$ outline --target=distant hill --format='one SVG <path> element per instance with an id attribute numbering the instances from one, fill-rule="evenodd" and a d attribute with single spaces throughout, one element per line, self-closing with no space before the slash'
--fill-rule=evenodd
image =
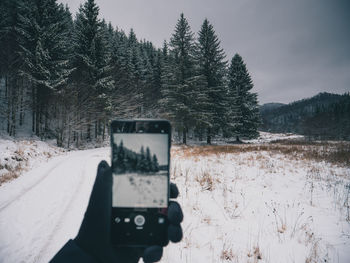
<path id="1" fill-rule="evenodd" d="M 287 104 L 279 103 L 265 103 L 267 104 L 262 104 L 264 105 L 260 106 L 260 112 L 266 112 L 272 110 L 273 110 L 282 106 L 286 105 Z"/>
<path id="2" fill-rule="evenodd" d="M 320 93 L 313 97 L 293 102 L 286 105 L 282 105 L 277 103 L 265 104 L 261 106 L 260 111 L 262 119 L 262 124 L 260 128 L 262 131 L 279 132 L 291 132 L 310 136 L 318 138 L 339 139 L 350 139 L 350 95 L 348 94 L 341 95 L 328 93 Z"/>

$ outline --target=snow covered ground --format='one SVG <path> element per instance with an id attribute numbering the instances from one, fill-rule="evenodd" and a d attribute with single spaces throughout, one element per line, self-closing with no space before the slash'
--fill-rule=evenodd
<path id="1" fill-rule="evenodd" d="M 167 207 L 167 191 L 168 179 L 166 171 L 162 171 L 156 174 L 142 175 L 134 173 L 131 173 L 114 175 L 113 184 L 113 198 L 112 205 L 122 207 Z"/>
<path id="2" fill-rule="evenodd" d="M 173 147 L 172 151 L 171 176 L 180 189 L 179 201 L 183 208 L 185 217 L 183 225 L 184 239 L 178 244 L 170 244 L 165 250 L 162 262 L 324 262 L 350 262 L 350 233 L 349 214 L 350 169 L 326 162 L 303 158 L 303 155 L 289 154 L 287 150 L 278 150 L 278 145 L 254 144 L 254 145 Z M 110 160 L 110 149 L 108 147 L 89 150 L 68 152 L 41 163 L 15 180 L 3 184 L 0 188 L 0 262 L 47 262 L 68 239 L 76 235 L 85 211 L 96 173 L 97 165 L 101 159 Z M 315 146 L 306 146 L 300 148 L 304 151 Z"/>
<path id="3" fill-rule="evenodd" d="M 42 162 L 48 161 L 52 157 L 66 152 L 61 148 L 56 147 L 49 143 L 37 140 L 25 140 L 27 139 L 14 140 L 7 138 L 8 139 L 2 138 L 4 139 L 0 139 L 0 185 L 16 178 L 26 171 L 38 166 Z"/>
<path id="4" fill-rule="evenodd" d="M 109 160 L 109 147 L 96 149 L 72 152 L 56 157 L 24 174 L 15 180 L 0 186 L 0 262 L 47 262 L 62 246 L 68 239 L 74 237 L 79 229 L 88 201 L 95 177 L 98 163 L 103 159 Z"/>
<path id="5" fill-rule="evenodd" d="M 245 140 L 245 142 L 250 143 L 266 143 L 278 140 L 288 140 L 303 139 L 304 137 L 303 135 L 299 135 L 291 133 L 273 133 L 259 131 L 260 136 L 257 139 Z"/>
<path id="6" fill-rule="evenodd" d="M 184 232 L 184 240 L 180 244 L 172 245 L 167 249 L 162 262 L 350 262 L 350 232 L 349 211 L 350 171 L 349 167 L 337 167 L 324 162 L 310 161 L 296 158 L 273 151 L 259 150 L 259 147 L 231 146 L 232 148 L 217 150 L 217 147 L 207 147 L 201 150 L 197 147 L 175 148 L 172 161 L 172 179 L 181 189 L 180 202 L 184 208 L 185 220 L 183 224 Z"/>

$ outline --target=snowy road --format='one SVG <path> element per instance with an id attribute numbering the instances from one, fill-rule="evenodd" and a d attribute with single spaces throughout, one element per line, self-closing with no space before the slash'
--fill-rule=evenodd
<path id="1" fill-rule="evenodd" d="M 11 182 L 4 185 L 0 188 L 0 262 L 48 262 L 52 257 L 69 238 L 73 238 L 77 233 L 86 208 L 91 190 L 96 174 L 97 165 L 103 159 L 109 161 L 109 148 L 99 148 L 91 150 L 72 152 L 52 159 Z"/>

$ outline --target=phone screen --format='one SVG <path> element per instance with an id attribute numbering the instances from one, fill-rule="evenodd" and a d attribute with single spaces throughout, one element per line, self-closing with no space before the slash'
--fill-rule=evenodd
<path id="1" fill-rule="evenodd" d="M 164 208 L 168 206 L 168 182 L 169 156 L 169 141 L 168 134 L 160 133 L 121 133 L 117 132 L 112 134 L 113 138 L 112 153 L 113 183 L 112 206 L 116 208 Z"/>
<path id="2" fill-rule="evenodd" d="M 111 122 L 111 129 L 112 171 L 113 176 L 112 197 L 111 230 L 111 243 L 117 247 L 121 246 L 144 247 L 155 245 L 164 246 L 168 241 L 167 235 L 168 227 L 167 211 L 169 196 L 169 176 L 171 133 L 171 126 L 169 122 L 165 120 L 124 120 L 120 119 Z"/>

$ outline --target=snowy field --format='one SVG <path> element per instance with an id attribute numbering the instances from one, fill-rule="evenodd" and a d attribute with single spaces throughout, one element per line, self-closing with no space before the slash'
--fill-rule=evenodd
<path id="1" fill-rule="evenodd" d="M 350 262 L 350 230 L 349 211 L 350 171 L 349 166 L 345 167 L 336 166 L 323 161 L 313 161 L 307 158 L 305 153 L 313 151 L 315 146 L 287 146 L 273 144 L 271 147 L 255 145 L 173 148 L 171 180 L 175 182 L 181 190 L 179 201 L 184 209 L 185 219 L 183 224 L 184 232 L 184 239 L 180 244 L 172 245 L 167 249 L 162 262 Z M 304 151 L 304 156 L 297 156 Z"/>
<path id="2" fill-rule="evenodd" d="M 168 183 L 167 172 L 158 172 L 160 173 L 149 175 L 142 175 L 130 173 L 126 174 L 122 174 L 114 175 L 113 184 L 113 202 L 113 206 L 126 207 L 162 207 L 167 206 L 166 200 L 167 198 L 167 185 Z"/>
<path id="3" fill-rule="evenodd" d="M 332 152 L 344 147 L 345 151 L 349 151 L 349 144 L 298 144 L 268 143 L 264 142 L 247 145 L 172 147 L 171 178 L 179 187 L 180 193 L 178 200 L 183 207 L 185 218 L 183 223 L 184 239 L 178 244 L 170 244 L 165 250 L 162 262 L 303 262 L 350 262 L 350 221 L 349 215 L 350 175 L 349 162 L 341 157 L 333 158 Z M 77 233 L 87 205 L 99 161 L 103 159 L 110 161 L 110 147 L 89 150 L 69 152 L 42 162 L 16 179 L 0 185 L 0 262 L 47 262 L 62 246 L 69 238 L 73 238 Z M 329 153 L 329 157 L 322 159 L 321 152 Z"/>

